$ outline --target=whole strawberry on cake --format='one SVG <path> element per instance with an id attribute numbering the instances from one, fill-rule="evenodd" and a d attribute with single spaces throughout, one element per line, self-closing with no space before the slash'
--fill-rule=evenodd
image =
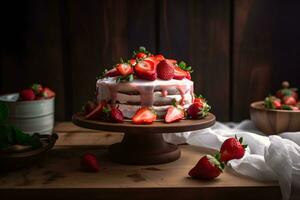
<path id="1" fill-rule="evenodd" d="M 174 59 L 166 59 L 162 54 L 155 55 L 146 50 L 144 47 L 140 47 L 138 51 L 134 51 L 132 57 L 126 61 L 122 60 L 110 69 L 105 71 L 102 77 L 97 80 L 96 87 L 96 102 L 88 102 L 84 107 L 87 119 L 100 119 L 110 120 L 116 122 L 121 122 L 126 118 L 137 124 L 149 124 L 156 120 L 160 120 L 164 119 L 166 123 L 176 122 L 186 118 L 198 118 L 205 117 L 210 109 L 210 107 L 202 96 L 196 96 L 194 93 L 194 84 L 191 78 L 192 68 L 182 61 L 178 62 Z"/>

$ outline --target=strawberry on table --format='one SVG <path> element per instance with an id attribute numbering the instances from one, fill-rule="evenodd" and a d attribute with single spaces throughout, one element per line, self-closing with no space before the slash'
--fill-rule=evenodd
<path id="1" fill-rule="evenodd" d="M 184 110 L 178 107 L 174 106 L 170 106 L 167 111 L 167 112 L 165 116 L 165 122 L 168 123 L 179 121 L 184 118 Z"/>
<path id="2" fill-rule="evenodd" d="M 159 78 L 163 80 L 169 80 L 173 78 L 174 76 L 174 66 L 166 60 L 162 60 L 157 66 L 157 72 L 158 78 Z"/>
<path id="3" fill-rule="evenodd" d="M 224 168 L 224 164 L 217 159 L 217 158 L 210 155 L 206 155 L 202 157 L 194 167 L 190 170 L 188 174 L 192 177 L 198 179 L 204 179 L 208 180 L 213 179 L 219 176 L 222 172 Z"/>
<path id="4" fill-rule="evenodd" d="M 138 124 L 150 124 L 154 121 L 155 121 L 157 117 L 153 110 L 149 109 L 151 108 L 144 107 L 142 108 L 140 108 L 135 114 L 132 119 L 133 123 Z"/>
<path id="5" fill-rule="evenodd" d="M 239 159 L 243 157 L 245 153 L 245 148 L 248 146 L 245 144 L 243 144 L 243 139 L 242 137 L 238 139 L 239 138 L 235 137 L 233 138 L 229 138 L 223 142 L 223 143 L 220 150 L 221 157 L 220 160 L 224 162 L 228 162 L 230 160 L 235 159 Z"/>
<path id="6" fill-rule="evenodd" d="M 30 101 L 35 100 L 36 97 L 34 91 L 31 89 L 25 89 L 21 91 L 20 94 L 20 99 L 23 101 Z"/>
<path id="7" fill-rule="evenodd" d="M 116 68 L 119 73 L 123 76 L 127 76 L 133 73 L 133 69 L 131 65 L 127 63 L 121 63 L 117 65 Z"/>
<path id="8" fill-rule="evenodd" d="M 91 172 L 98 172 L 100 169 L 99 163 L 95 155 L 91 153 L 86 153 L 82 156 L 81 161 L 81 167 L 82 167 L 84 171 Z"/>

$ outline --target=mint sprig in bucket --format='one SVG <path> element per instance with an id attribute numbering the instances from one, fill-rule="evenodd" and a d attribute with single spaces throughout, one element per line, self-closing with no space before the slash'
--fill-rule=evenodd
<path id="1" fill-rule="evenodd" d="M 42 142 L 40 140 L 39 135 L 35 134 L 31 136 L 25 133 L 19 129 L 12 125 L 7 122 L 8 116 L 9 111 L 7 106 L 4 103 L 0 102 L 0 149 L 3 149 L 13 145 L 19 145 L 30 146 L 35 149 L 40 147 L 42 146 Z"/>

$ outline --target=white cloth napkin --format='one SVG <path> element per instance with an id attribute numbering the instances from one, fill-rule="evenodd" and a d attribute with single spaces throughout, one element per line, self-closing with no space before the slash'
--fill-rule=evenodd
<path id="1" fill-rule="evenodd" d="M 243 137 L 244 143 L 248 144 L 245 155 L 242 159 L 230 160 L 227 164 L 234 169 L 237 173 L 259 180 L 264 181 L 277 180 L 280 186 L 282 195 L 284 200 L 293 200 L 300 199 L 300 132 L 288 132 L 278 135 L 266 136 L 255 128 L 254 124 L 250 120 L 246 120 L 238 124 L 232 123 L 223 124 L 218 122 L 210 128 L 191 132 L 168 134 L 164 134 L 164 139 L 168 142 L 177 144 L 188 143 L 188 144 L 212 149 L 219 150 L 223 141 L 230 137 L 234 137 L 236 135 L 239 137 Z"/>

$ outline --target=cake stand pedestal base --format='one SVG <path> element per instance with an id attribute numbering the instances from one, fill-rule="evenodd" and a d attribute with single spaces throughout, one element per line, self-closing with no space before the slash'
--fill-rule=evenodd
<path id="1" fill-rule="evenodd" d="M 109 155 L 112 160 L 116 162 L 124 164 L 139 165 L 146 165 L 166 163 L 171 162 L 177 160 L 180 156 L 180 150 L 176 145 L 165 142 L 161 133 L 151 134 L 126 133 L 125 133 L 123 140 L 119 143 L 114 144 L 109 147 Z"/>

